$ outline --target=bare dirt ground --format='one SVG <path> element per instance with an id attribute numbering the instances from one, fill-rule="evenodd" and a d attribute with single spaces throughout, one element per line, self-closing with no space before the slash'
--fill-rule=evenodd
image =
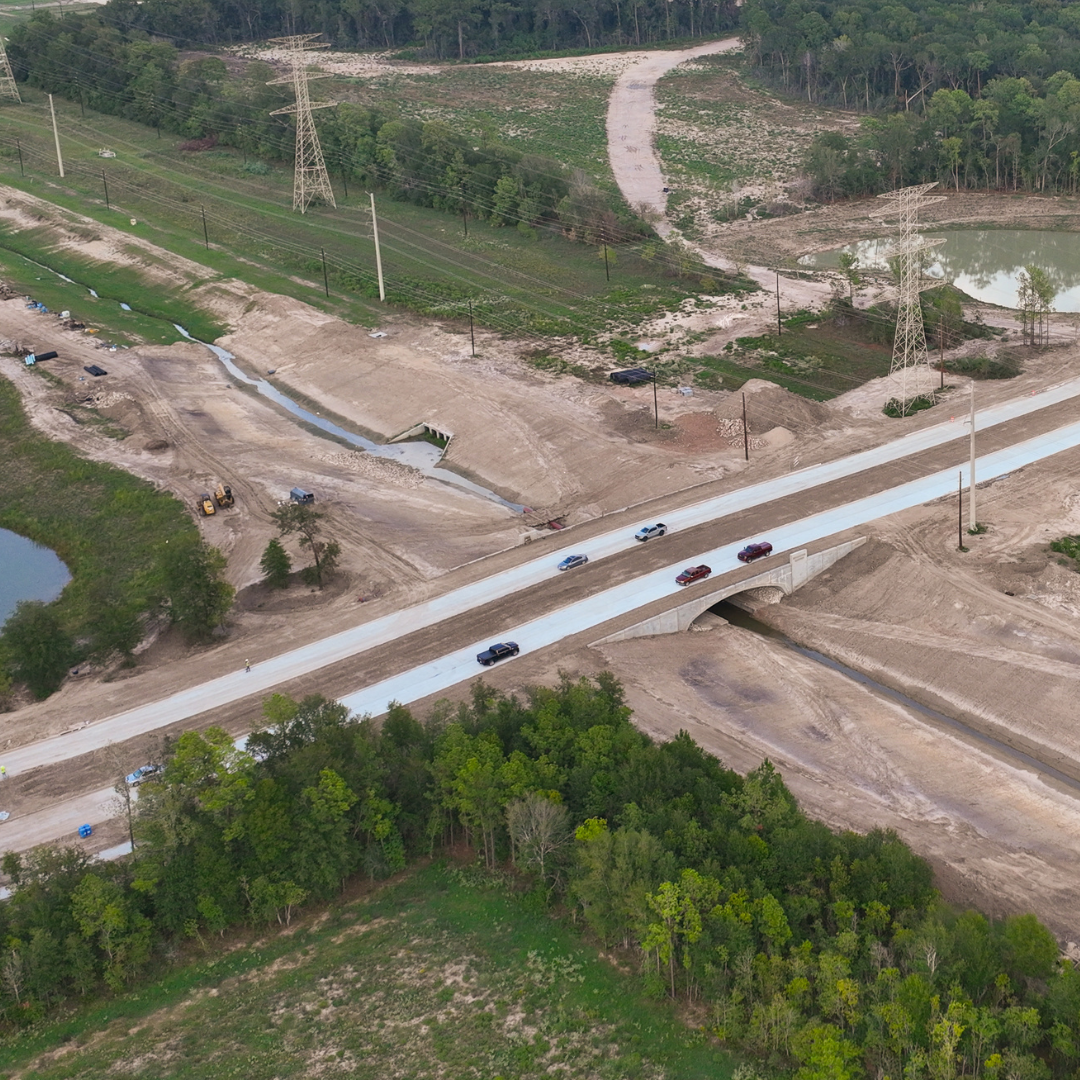
<path id="1" fill-rule="evenodd" d="M 206 538 L 229 553 L 229 576 L 243 592 L 226 647 L 196 655 L 166 634 L 147 650 L 133 676 L 108 685 L 93 677 L 69 683 L 55 698 L 4 718 L 16 740 L 188 685 L 197 673 L 245 655 L 268 655 L 442 587 L 462 563 L 524 540 L 526 522 L 495 504 L 431 481 L 357 464 L 365 458 L 308 433 L 273 407 L 231 383 L 223 368 L 198 345 L 155 347 L 108 354 L 106 388 L 79 381 L 83 364 L 102 360 L 86 337 L 56 330 L 16 301 L 0 304 L 0 337 L 62 352 L 49 366 L 64 382 L 55 387 L 12 357 L 0 358 L 0 371 L 18 384 L 34 425 L 93 457 L 113 462 L 174 491 L 188 505 L 219 478 L 232 483 L 238 507 L 199 524 Z M 651 393 L 545 375 L 527 365 L 517 345 L 481 335 L 475 360 L 459 330 L 404 317 L 387 319 L 383 340 L 288 298 L 263 295 L 240 283 L 218 282 L 196 293 L 235 327 L 224 343 L 252 373 L 275 367 L 277 380 L 366 432 L 387 438 L 423 420 L 454 432 L 447 463 L 504 495 L 581 523 L 632 503 L 718 480 L 734 485 L 837 456 L 900 434 L 879 410 L 889 388 L 873 384 L 820 407 L 767 384 L 750 383 L 754 460 L 743 465 L 736 400 L 724 393 L 660 397 L 664 429 L 653 427 Z M 709 632 L 568 651 L 496 677 L 499 685 L 553 678 L 558 666 L 589 673 L 607 665 L 625 682 L 640 724 L 663 737 L 683 728 L 737 769 L 771 757 L 808 811 L 839 827 L 892 826 L 934 863 L 946 893 L 994 912 L 1034 909 L 1065 940 L 1080 940 L 1077 879 L 1080 798 L 998 757 L 968 737 L 945 730 L 781 645 L 737 628 L 718 626 Z M 762 617 L 802 641 L 1069 771 L 1072 753 L 1061 733 L 1072 723 L 1080 656 L 1080 577 L 1047 556 L 1047 539 L 1080 529 L 1074 454 L 1061 456 L 980 491 L 980 519 L 991 526 L 966 555 L 955 553 L 954 511 L 948 504 L 911 510 L 872 529 L 873 543 Z M 343 542 L 345 576 L 327 595 L 295 590 L 274 598 L 252 586 L 274 505 L 296 482 L 317 490 Z M 871 200 L 790 217 L 719 226 L 707 242 L 717 257 L 741 265 L 792 265 L 800 254 L 880 233 Z M 933 223 L 1080 228 L 1077 200 L 965 195 L 951 196 L 927 215 Z M 115 235 L 62 214 L 70 246 L 156 274 L 165 288 L 191 288 L 200 269 Z M 708 335 L 710 349 L 771 319 L 767 297 L 660 321 L 641 335 Z M 1021 379 L 979 387 L 982 404 L 1033 391 L 1080 370 L 1072 320 L 1061 319 L 1054 349 L 1027 357 Z M 131 435 L 116 441 L 58 411 L 95 391 L 91 407 Z M 12 192 L 0 215 L 14 224 L 54 209 Z M 829 295 L 825 276 L 801 284 L 798 304 Z M 903 430 L 942 419 L 920 413 Z"/>

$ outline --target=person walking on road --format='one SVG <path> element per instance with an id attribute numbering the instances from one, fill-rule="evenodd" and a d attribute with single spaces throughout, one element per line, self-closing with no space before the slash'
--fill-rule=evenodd
<path id="1" fill-rule="evenodd" d="M 250 672 L 251 668 L 251 662 L 248 658 L 245 662 L 245 671 Z"/>
<path id="2" fill-rule="evenodd" d="M 6 779 L 6 766 L 0 766 L 0 780 Z"/>

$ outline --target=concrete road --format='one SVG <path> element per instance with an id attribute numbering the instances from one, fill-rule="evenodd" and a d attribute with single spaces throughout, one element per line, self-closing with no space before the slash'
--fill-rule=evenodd
<path id="1" fill-rule="evenodd" d="M 519 644 L 523 653 L 541 648 L 667 596 L 685 592 L 674 580 L 687 563 L 681 561 L 515 627 L 502 628 L 500 635 Z M 777 555 L 957 491 L 959 478 L 967 476 L 967 468 L 949 469 L 776 528 L 756 539 L 769 539 Z M 490 637 L 340 699 L 354 714 L 382 714 L 391 700 L 406 704 L 436 693 L 478 674 L 476 654 L 490 642 Z M 984 482 L 1080 444 L 1080 421 L 976 460 L 976 481 Z M 735 553 L 747 542 L 743 540 L 701 554 L 697 561 L 709 564 L 714 571 L 739 568 Z M 755 564 L 756 573 L 772 564 L 767 560 Z"/>
<path id="2" fill-rule="evenodd" d="M 257 664 L 250 673 L 241 670 L 73 731 L 9 751 L 4 760 L 10 774 L 61 762 L 254 695 L 265 694 L 281 684 L 425 628 L 438 627 L 446 621 L 559 576 L 555 565 L 566 554 L 580 550 L 594 562 L 636 547 L 631 530 L 622 528 L 575 543 L 570 535 L 562 547 L 506 571 Z M 665 514 L 665 523 L 679 531 L 717 521 L 728 515 L 828 484 L 964 437 L 967 425 L 958 420 L 927 427 L 885 445 L 743 488 Z M 1080 379 L 1073 379 L 1031 396 L 1011 400 L 976 414 L 980 431 L 1080 396 Z M 347 697 L 354 710 L 381 712 L 389 699 L 414 700 L 434 690 L 408 694 L 401 688 L 412 677 L 400 676 Z M 466 677 L 462 657 L 471 658 L 480 647 L 501 636 L 512 636 L 508 627 L 498 625 L 487 640 L 469 645 L 458 658 L 439 659 L 423 679 L 435 690 Z M 606 602 L 590 596 L 590 611 L 617 614 L 615 605 L 628 612 L 655 598 L 640 591 L 649 577 L 597 596 L 612 594 Z M 814 536 L 825 536 L 893 511 L 871 508 L 817 527 Z M 518 632 L 529 649 L 556 640 L 551 629 L 537 630 L 527 625 Z M 1064 448 L 1048 434 L 1034 439 L 1036 459 Z M 937 496 L 912 491 L 904 505 L 913 505 Z M 794 534 L 783 546 L 802 546 L 810 533 Z M 976 472 L 980 481 L 992 477 L 989 464 Z M 967 441 L 957 446 L 957 462 L 964 457 Z M 562 615 L 553 613 L 551 626 L 557 629 Z M 658 572 L 657 582 L 670 573 L 668 569 Z M 779 549 L 776 532 L 769 535 Z"/>

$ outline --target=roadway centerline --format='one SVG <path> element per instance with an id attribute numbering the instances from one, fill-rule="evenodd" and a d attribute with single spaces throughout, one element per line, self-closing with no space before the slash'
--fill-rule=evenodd
<path id="1" fill-rule="evenodd" d="M 579 550 L 593 560 L 624 552 L 633 543 L 625 526 L 548 552 L 542 556 L 489 577 L 260 662 L 249 672 L 239 671 L 201 683 L 160 700 L 113 715 L 82 728 L 10 750 L 5 757 L 11 774 L 63 761 L 146 732 L 156 730 L 270 689 L 394 640 L 551 579 L 559 573 L 554 567 L 560 555 Z M 665 523 L 678 530 L 702 525 L 741 511 L 821 486 L 962 438 L 965 425 L 954 421 L 920 429 L 896 440 L 848 456 L 715 496 L 664 515 Z M 1069 380 L 1035 394 L 1010 400 L 977 413 L 977 425 L 982 431 L 1079 396 L 1080 378 Z M 980 479 L 990 478 L 988 472 L 980 471 Z M 404 701 L 397 692 L 389 696 Z"/>

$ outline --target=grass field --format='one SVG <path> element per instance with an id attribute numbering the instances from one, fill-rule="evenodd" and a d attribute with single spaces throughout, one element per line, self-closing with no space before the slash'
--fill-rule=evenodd
<path id="1" fill-rule="evenodd" d="M 375 296 L 374 254 L 367 194 L 351 189 L 347 198 L 338 184 L 338 209 L 318 208 L 302 216 L 291 211 L 291 168 L 277 167 L 260 176 L 245 170 L 243 155 L 220 149 L 200 154 L 183 154 L 175 137 L 158 139 L 153 129 L 102 114 L 79 115 L 79 106 L 57 99 L 67 177 L 59 181 L 42 96 L 26 90 L 27 105 L 0 108 L 0 179 L 206 265 L 208 279 L 235 275 L 269 291 L 291 294 L 362 324 L 374 325 L 383 311 Z M 672 308 L 688 295 L 696 281 L 680 281 L 668 274 L 663 254 L 649 261 L 623 248 L 609 284 L 596 250 L 549 233 L 532 240 L 514 230 L 471 221 L 467 238 L 461 220 L 436 210 L 379 199 L 379 225 L 389 299 L 438 317 L 464 318 L 469 299 L 481 324 L 528 338 L 559 334 L 588 337 L 605 329 L 630 328 L 649 316 Z M 331 296 L 323 297 L 322 256 L 325 252 Z M 105 209 L 103 167 L 113 209 Z M 202 218 L 205 209 L 210 248 L 205 247 Z M 116 158 L 101 159 L 98 149 L 113 149 Z"/>
<path id="2" fill-rule="evenodd" d="M 617 190 L 607 157 L 606 122 L 607 101 L 616 77 L 578 72 L 550 72 L 483 65 L 446 67 L 438 76 L 393 75 L 372 79 L 333 80 L 326 95 L 370 105 L 392 100 L 404 115 L 423 120 L 442 120 L 458 131 L 473 136 L 492 135 L 521 151 L 550 157 L 569 167 L 582 169 L 600 186 L 612 191 Z"/>
<path id="3" fill-rule="evenodd" d="M 891 363 L 891 347 L 871 340 L 858 324 L 838 327 L 825 316 L 818 315 L 813 323 L 803 316 L 785 322 L 782 334 L 738 339 L 730 350 L 722 355 L 699 358 L 702 368 L 695 377 L 697 383 L 707 388 L 734 390 L 749 378 L 764 378 L 813 400 L 827 400 L 854 388 L 873 378 L 889 374 Z"/>
<path id="4" fill-rule="evenodd" d="M 55 549 L 74 577 L 56 604 L 59 615 L 72 631 L 87 630 L 109 605 L 121 607 L 146 597 L 145 575 L 154 562 L 156 548 L 171 538 L 193 533 L 195 527 L 180 501 L 118 468 L 81 458 L 64 443 L 53 442 L 35 431 L 27 421 L 14 385 L 0 378 L 0 461 L 6 463 L 0 473 L 0 526 Z"/>
<path id="5" fill-rule="evenodd" d="M 487 1080 L 563 1075 L 601 1080 L 729 1078 L 733 1063 L 703 1032 L 685 1027 L 667 1004 L 644 1000 L 635 976 L 620 972 L 569 929 L 515 896 L 505 880 L 436 864 L 357 901 L 341 903 L 285 932 L 248 940 L 207 941 L 205 954 L 125 996 L 22 1034 L 0 1046 L 0 1069 L 7 1076 L 33 1062 L 34 1080 L 86 1080 L 116 1073 L 167 1080 L 284 1080 L 289 1077 L 348 1076 L 364 1080 L 440 1077 Z"/>

